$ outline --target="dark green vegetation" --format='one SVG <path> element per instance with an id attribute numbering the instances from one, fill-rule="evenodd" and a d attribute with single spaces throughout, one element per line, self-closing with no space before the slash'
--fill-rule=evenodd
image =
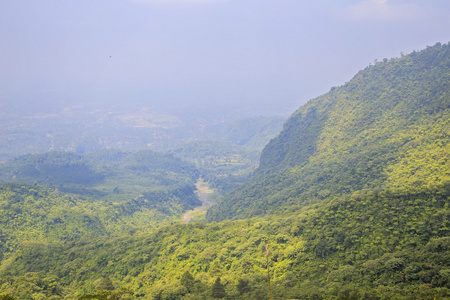
<path id="1" fill-rule="evenodd" d="M 255 170 L 258 165 L 260 152 L 255 150 L 251 151 L 227 142 L 213 141 L 196 141 L 181 146 L 171 151 L 175 155 L 196 165 L 203 179 L 208 182 L 210 186 L 218 189 L 223 193 L 230 191 L 247 179 L 251 173 Z"/>
<path id="2" fill-rule="evenodd" d="M 269 242 L 272 291 L 274 299 L 450 299 L 450 140 L 450 44 L 438 44 L 422 51 L 378 63 L 358 73 L 351 81 L 308 103 L 290 117 L 280 134 L 263 150 L 260 166 L 248 181 L 229 194 L 207 214 L 212 223 L 194 222 L 187 224 L 170 220 L 153 228 L 143 227 L 151 210 L 138 204 L 151 202 L 142 189 L 150 189 L 152 195 L 173 195 L 178 187 L 190 187 L 186 195 L 192 195 L 193 185 L 199 174 L 210 175 L 209 181 L 226 190 L 226 181 L 217 185 L 219 178 L 230 181 L 247 175 L 252 165 L 247 150 L 222 143 L 197 142 L 175 149 L 173 154 L 190 160 L 197 168 L 171 156 L 147 152 L 132 154 L 115 151 L 81 156 L 57 153 L 23 157 L 3 167 L 5 176 L 20 178 L 32 184 L 3 184 L 0 190 L 2 259 L 0 267 L 0 296 L 26 299 L 268 299 L 268 291 L 264 239 Z M 185 195 L 181 194 L 171 204 L 173 216 L 182 211 Z M 51 180 L 72 166 L 75 171 L 61 182 Z M 134 191 L 143 194 L 127 202 L 125 195 L 133 195 Z M 168 202 L 158 197 L 153 208 Z M 133 204 L 142 208 L 135 212 Z M 88 177 L 90 185 L 82 183 Z"/>
<path id="3" fill-rule="evenodd" d="M 207 212 L 209 220 L 222 220 L 226 218 L 244 218 L 283 210 L 291 206 L 320 201 L 331 196 L 344 195 L 363 189 L 375 190 L 394 189 L 409 191 L 419 191 L 424 188 L 442 185 L 450 181 L 450 71 L 450 46 L 438 44 L 422 51 L 377 63 L 361 71 L 348 83 L 312 100 L 300 108 L 289 118 L 280 134 L 267 145 L 262 154 L 258 173 L 240 189 L 228 195 L 224 201 Z"/>
<path id="4" fill-rule="evenodd" d="M 193 192 L 195 188 L 194 185 L 199 175 L 198 170 L 191 164 L 183 161 L 170 155 L 157 153 L 149 150 L 132 153 L 115 150 L 105 150 L 83 155 L 64 152 L 49 152 L 42 154 L 21 156 L 0 166 L 0 178 L 6 182 L 12 181 L 43 185 L 49 187 L 54 187 L 63 192 L 88 196 L 94 196 L 96 200 L 125 201 L 142 196 L 158 199 L 166 197 L 165 201 L 169 201 L 169 198 L 183 193 L 183 197 L 177 200 L 183 209 L 189 209 L 200 204 L 195 198 Z"/>
<path id="5" fill-rule="evenodd" d="M 23 222 L 15 223 L 14 228 L 18 226 L 26 226 L 27 222 L 42 222 L 46 224 L 72 224 L 69 226 L 80 226 L 64 219 L 69 215 L 60 210 L 67 206 L 69 211 L 79 213 L 89 211 L 88 216 L 97 221 L 98 217 L 102 218 L 101 225 L 110 228 L 101 232 L 111 234 L 124 233 L 138 225 L 143 226 L 154 225 L 169 216 L 178 216 L 185 211 L 201 205 L 194 193 L 199 174 L 196 168 L 191 164 L 169 155 L 153 152 L 148 150 L 135 153 L 129 153 L 117 150 L 104 150 L 104 151 L 81 155 L 63 152 L 50 152 L 42 154 L 22 156 L 0 166 L 1 180 L 30 184 L 34 186 L 4 183 L 1 188 L 8 192 L 3 199 L 3 212 L 16 219 L 24 218 Z M 60 225 L 61 235 L 70 230 Z M 33 213 L 42 209 L 42 213 L 36 214 L 37 220 L 33 220 Z M 44 190 L 39 186 L 51 187 L 53 191 Z M 30 201 L 25 200 L 31 195 Z M 47 215 L 51 209 L 52 215 Z"/>

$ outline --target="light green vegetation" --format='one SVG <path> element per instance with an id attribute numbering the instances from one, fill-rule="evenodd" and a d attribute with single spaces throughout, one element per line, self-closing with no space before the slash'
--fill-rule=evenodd
<path id="1" fill-rule="evenodd" d="M 208 220 L 221 220 L 227 218 L 242 218 L 281 211 L 293 205 L 302 205 L 322 200 L 332 196 L 350 194 L 361 189 L 380 190 L 391 188 L 416 191 L 448 183 L 450 178 L 450 165 L 448 161 L 450 154 L 450 48 L 449 44 L 438 44 L 422 51 L 378 63 L 361 71 L 350 81 L 343 86 L 334 88 L 324 95 L 310 101 L 295 112 L 285 124 L 280 134 L 268 144 L 262 153 L 260 166 L 255 175 L 239 189 L 228 195 L 223 202 L 208 212 Z"/>
<path id="2" fill-rule="evenodd" d="M 22 180 L 32 184 L 2 184 L 0 189 L 1 235 L 0 295 L 22 299 L 155 299 L 159 300 L 218 299 L 268 299 L 268 292 L 264 240 L 268 240 L 270 251 L 269 260 L 273 299 L 400 299 L 450 299 L 450 168 L 449 159 L 450 73 L 450 44 L 438 44 L 422 51 L 378 63 L 360 72 L 348 83 L 312 100 L 293 114 L 277 137 L 264 148 L 259 168 L 251 176 L 252 160 L 248 151 L 225 144 L 197 142 L 175 149 L 174 153 L 192 161 L 187 163 L 170 155 L 142 152 L 132 154 L 116 151 L 85 155 L 57 153 L 23 157 L 2 167 L 2 178 Z M 225 191 L 230 187 L 239 187 L 223 197 L 212 194 L 219 203 L 208 211 L 206 220 L 201 212 L 187 223 L 182 221 L 181 213 L 195 206 L 194 184 L 200 175 L 209 175 L 209 182 Z M 251 179 L 241 184 L 244 173 Z M 161 220 L 156 224 L 149 223 L 148 219 Z"/>
<path id="3" fill-rule="evenodd" d="M 198 171 L 190 164 L 168 155 L 147 151 L 128 153 L 116 150 L 110 150 L 80 156 L 76 154 L 63 152 L 52 152 L 36 155 L 22 156 L 1 167 L 2 180 L 21 182 L 13 184 L 3 183 L 0 188 L 3 192 L 1 210 L 3 226 L 1 230 L 7 236 L 7 241 L 2 246 L 1 254 L 14 250 L 18 241 L 56 241 L 77 239 L 84 236 L 117 235 L 149 230 L 171 220 L 180 218 L 182 213 L 202 204 L 194 194 Z M 42 189 L 41 184 L 52 189 Z"/>
<path id="4" fill-rule="evenodd" d="M 118 293 L 124 289 L 132 295 L 130 299 L 212 299 L 211 289 L 219 276 L 230 299 L 267 299 L 264 239 L 268 238 L 270 249 L 270 265 L 274 299 L 345 299 L 346 294 L 356 294 L 365 299 L 421 299 L 438 295 L 440 300 L 450 298 L 450 280 L 448 273 L 450 262 L 450 213 L 448 199 L 450 190 L 448 186 L 411 195 L 393 191 L 378 192 L 364 191 L 345 197 L 336 197 L 317 204 L 280 215 L 216 223 L 196 223 L 168 225 L 151 232 L 132 236 L 83 238 L 68 242 L 36 243 L 23 243 L 10 259 L 3 262 L 0 274 L 2 290 L 23 299 L 31 299 L 31 294 L 39 292 L 47 297 L 51 295 L 72 300 L 83 295 L 100 293 L 103 289 L 95 283 L 104 278 L 111 280 L 113 290 Z M 194 278 L 192 285 L 187 287 L 182 284 L 184 272 L 189 272 Z M 55 289 L 47 288 L 48 282 L 52 283 Z"/>

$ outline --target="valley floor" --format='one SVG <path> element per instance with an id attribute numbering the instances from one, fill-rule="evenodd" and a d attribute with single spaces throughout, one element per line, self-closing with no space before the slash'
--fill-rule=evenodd
<path id="1" fill-rule="evenodd" d="M 196 194 L 198 198 L 202 203 L 202 205 L 198 207 L 197 207 L 193 210 L 188 211 L 183 215 L 182 220 L 183 222 L 188 223 L 192 220 L 196 213 L 206 213 L 206 210 L 214 204 L 213 201 L 211 201 L 209 197 L 214 191 L 209 187 L 208 183 L 204 182 L 202 178 L 199 178 L 199 179 L 196 184 L 197 191 Z"/>

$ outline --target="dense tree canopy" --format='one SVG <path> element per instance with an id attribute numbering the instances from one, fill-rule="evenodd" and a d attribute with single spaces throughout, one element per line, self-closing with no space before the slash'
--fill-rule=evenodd
<path id="1" fill-rule="evenodd" d="M 346 84 L 310 101 L 295 112 L 285 124 L 281 133 L 266 146 L 262 153 L 260 166 L 255 175 L 240 188 L 227 196 L 223 202 L 208 212 L 208 220 L 222 220 L 226 218 L 240 218 L 280 211 L 294 205 L 301 205 L 324 199 L 331 196 L 348 194 L 363 189 L 377 190 L 391 188 L 419 191 L 424 188 L 442 185 L 450 181 L 450 78 L 450 44 L 437 44 L 422 51 L 377 63 L 359 72 Z"/>
<path id="2" fill-rule="evenodd" d="M 180 222 L 181 213 L 200 204 L 194 193 L 196 180 L 202 172 L 210 172 L 210 183 L 217 183 L 218 173 L 247 172 L 249 153 L 245 151 L 216 168 L 211 166 L 234 151 L 213 143 L 196 142 L 173 150 L 180 157 L 192 157 L 189 163 L 171 155 L 145 151 L 134 153 L 110 150 L 82 155 L 59 152 L 23 156 L 0 167 L 1 180 L 17 180 L 21 183 L 0 183 L 0 299 L 155 299 L 160 300 L 269 299 L 265 241 L 268 241 L 271 290 L 274 299 L 450 299 L 450 136 L 450 44 L 438 44 L 424 50 L 367 67 L 346 84 L 308 103 L 292 115 L 281 132 L 263 151 L 260 167 L 245 185 L 234 191 L 208 213 L 209 221 Z M 213 156 L 201 161 L 206 152 Z"/>

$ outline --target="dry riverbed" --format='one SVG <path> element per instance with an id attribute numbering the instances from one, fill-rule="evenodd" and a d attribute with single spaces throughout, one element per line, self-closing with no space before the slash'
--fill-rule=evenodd
<path id="1" fill-rule="evenodd" d="M 208 184 L 204 182 L 202 178 L 201 178 L 197 181 L 196 186 L 197 190 L 196 194 L 198 198 L 202 203 L 202 205 L 198 207 L 197 207 L 193 210 L 187 211 L 183 216 L 182 221 L 186 223 L 189 223 L 192 219 L 193 217 L 199 213 L 205 213 L 208 208 L 212 206 L 213 202 L 209 200 L 209 196 L 213 193 L 213 190 L 209 188 Z"/>

